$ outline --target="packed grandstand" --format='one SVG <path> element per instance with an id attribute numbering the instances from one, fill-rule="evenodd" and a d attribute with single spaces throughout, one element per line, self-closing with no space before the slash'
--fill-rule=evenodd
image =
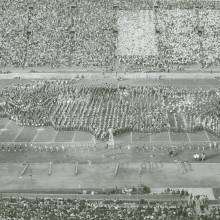
<path id="1" fill-rule="evenodd" d="M 113 200 L 105 199 L 107 200 L 91 200 L 59 198 L 44 198 L 40 197 L 35 199 L 18 197 L 9 197 L 0 199 L 0 217 L 4 220 L 11 220 L 15 219 L 19 220 L 26 219 L 39 219 L 52 220 L 61 219 L 104 220 L 137 220 L 135 219 L 144 220 L 215 220 L 219 219 L 219 205 L 210 205 L 210 202 L 206 196 L 194 196 L 190 195 L 184 199 L 179 199 L 179 201 L 151 201 L 143 200 L 139 201 Z"/>
<path id="2" fill-rule="evenodd" d="M 95 66 L 109 70 L 128 71 L 132 70 L 153 71 L 163 71 L 182 70 L 187 65 L 197 65 L 202 68 L 219 66 L 219 53 L 220 43 L 219 38 L 220 16 L 219 1 L 174 1 L 170 0 L 158 1 L 151 0 L 147 1 L 126 1 L 120 0 L 116 1 L 104 0 L 98 2 L 94 0 L 74 1 L 63 0 L 15 1 L 2 0 L 0 4 L 1 24 L 0 35 L 0 67 L 37 67 L 41 66 L 58 67 L 78 66 L 82 67 Z"/>
<path id="3" fill-rule="evenodd" d="M 18 0 L 0 0 L 0 73 L 8 73 L 11 85 L 0 86 L 0 219 L 5 220 L 65 219 L 100 220 L 220 220 L 220 208 L 218 199 L 214 192 L 214 188 L 219 187 L 218 167 L 220 143 L 220 90 L 217 77 L 215 86 L 199 87 L 200 81 L 197 86 L 179 86 L 173 82 L 165 83 L 158 72 L 185 72 L 189 69 L 199 72 L 218 72 L 220 61 L 220 1 L 203 0 L 54 0 L 22 1 Z M 169 185 L 180 187 L 185 186 L 189 187 L 208 186 L 216 200 L 211 202 L 205 194 L 194 195 L 184 190 L 170 190 L 165 193 L 173 196 L 166 200 L 147 199 L 154 196 L 147 184 L 155 185 L 156 181 L 163 189 Z M 53 75 L 53 70 L 57 68 L 60 75 L 62 68 L 76 71 L 82 78 L 69 74 L 68 79 L 64 77 L 45 79 L 39 69 L 49 68 Z M 22 74 L 16 79 L 10 76 L 14 69 L 29 70 L 33 77 L 39 74 L 38 80 L 22 79 Z M 146 74 L 146 82 L 138 83 L 134 80 L 129 81 L 127 77 L 136 72 Z M 100 200 L 95 188 L 86 196 L 81 186 L 86 182 L 88 187 L 103 187 Z M 123 133 L 132 134 L 127 143 L 122 137 L 120 142 L 114 145 L 115 136 Z M 164 138 L 151 142 L 152 134 L 162 134 L 167 133 L 168 141 Z M 88 80 L 89 70 L 101 70 L 100 78 L 92 77 Z M 147 77 L 148 72 L 158 74 L 157 80 L 151 84 Z M 141 132 L 144 137 L 141 142 L 132 143 L 133 133 L 137 140 Z M 135 187 L 144 182 L 146 191 L 137 192 Z M 120 184 L 133 190 L 120 192 L 116 185 Z M 14 192 L 29 189 L 23 197 Z M 170 135 L 178 132 L 179 136 L 173 142 Z M 116 187 L 115 192 L 103 193 L 110 187 Z M 82 136 L 78 144 L 75 138 L 77 132 Z M 80 193 L 71 197 L 77 185 Z M 47 127 L 55 133 L 48 138 Z M 46 197 L 45 189 L 52 190 L 50 196 Z M 87 141 L 85 136 L 89 131 L 92 138 Z M 118 195 L 124 197 L 124 193 L 127 199 L 113 199 Z M 68 141 L 64 131 L 71 132 Z M 29 134 L 26 129 L 32 130 L 29 138 L 23 138 Z M 61 133 L 62 138 L 56 142 L 56 138 Z M 113 84 L 111 75 L 117 76 Z M 46 138 L 38 138 L 44 132 Z M 198 133 L 194 139 L 189 135 Z M 114 147 L 108 147 L 112 140 Z M 184 133 L 187 139 L 180 138 Z M 146 195 L 146 200 L 140 198 Z M 4 138 L 11 132 L 11 136 Z M 213 167 L 216 172 L 212 174 Z M 68 191 L 65 195 L 60 193 Z M 56 192 L 60 198 L 55 197 Z M 3 196 L 9 192 L 9 196 Z"/>
<path id="4" fill-rule="evenodd" d="M 6 220 L 19 219 L 43 219 L 47 220 L 51 219 L 80 219 L 87 220 L 85 219 L 109 220 L 138 219 L 142 220 L 147 219 L 157 220 L 155 219 L 172 220 L 176 220 L 181 219 L 186 220 L 194 220 L 192 208 L 187 206 L 187 204 L 179 204 L 179 205 L 174 202 L 164 203 L 160 204 L 155 202 L 140 205 L 137 203 L 125 203 L 121 201 L 79 201 L 75 200 L 43 199 L 33 199 L 35 200 L 19 198 L 21 199 L 15 199 L 4 199 L 0 200 L 0 206 L 1 210 L 0 215 L 1 219 Z M 214 216 L 214 213 L 210 213 L 210 216 Z M 211 220 L 217 219 L 216 217 Z"/>

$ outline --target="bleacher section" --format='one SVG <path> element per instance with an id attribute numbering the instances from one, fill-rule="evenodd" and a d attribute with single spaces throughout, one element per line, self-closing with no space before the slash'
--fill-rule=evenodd
<path id="1" fill-rule="evenodd" d="M 88 0 L 71 2 L 67 0 L 40 0 L 35 2 L 2 0 L 0 3 L 0 13 L 1 17 L 0 22 L 1 27 L 0 34 L 0 66 L 3 67 L 70 67 L 100 67 L 105 70 L 144 71 L 162 71 L 183 70 L 186 65 L 196 65 L 200 68 L 211 68 L 219 65 L 219 50 L 220 44 L 218 39 L 220 22 L 220 3 L 217 1 L 176 1 L 172 0 L 162 1 L 145 0 L 137 1 L 136 0 L 128 1 L 122 0 L 114 2 L 107 0 L 98 1 L 92 0 Z M 123 19 L 125 23 L 129 21 L 135 13 L 138 15 L 132 25 L 127 25 L 126 29 L 120 28 L 124 26 Z M 142 27 L 151 27 L 145 29 Z M 127 13 L 127 17 L 123 16 Z M 123 34 L 126 30 L 127 34 Z"/>

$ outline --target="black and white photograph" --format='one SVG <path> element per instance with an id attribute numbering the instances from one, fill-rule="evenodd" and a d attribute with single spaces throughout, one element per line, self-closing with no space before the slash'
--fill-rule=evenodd
<path id="1" fill-rule="evenodd" d="M 0 220 L 220 220 L 220 0 L 0 0 Z"/>

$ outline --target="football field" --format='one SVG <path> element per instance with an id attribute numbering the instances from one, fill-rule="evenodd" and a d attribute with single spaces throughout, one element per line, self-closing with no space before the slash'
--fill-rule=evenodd
<path id="1" fill-rule="evenodd" d="M 22 127 L 18 125 L 13 121 L 4 118 L 0 120 L 0 143 L 4 143 L 8 144 L 13 143 L 36 143 L 47 144 L 58 143 L 69 144 L 88 145 L 94 143 L 94 138 L 90 133 L 81 131 L 57 131 L 50 127 Z M 215 136 L 210 133 L 206 131 L 201 131 L 193 133 L 165 132 L 150 134 L 152 133 L 137 133 L 133 132 L 121 134 L 114 137 L 115 144 L 128 145 L 128 144 L 132 145 L 155 144 L 177 145 L 180 144 L 194 144 L 201 143 L 205 144 L 211 142 L 219 142 L 220 138 Z M 97 140 L 97 144 L 101 141 Z"/>
<path id="2" fill-rule="evenodd" d="M 21 127 L 19 126 L 14 122 L 4 118 L 5 119 L 0 119 L 0 143 L 80 143 L 90 143 L 92 139 L 92 135 L 86 132 L 76 131 L 57 131 L 55 130 L 51 127 L 42 127 L 44 128 L 36 127 Z"/>
<path id="3" fill-rule="evenodd" d="M 77 174 L 75 174 L 75 165 L 72 163 L 67 163 L 53 164 L 51 175 L 48 174 L 48 163 L 32 163 L 22 177 L 20 174 L 24 167 L 24 165 L 17 163 L 4 164 L 0 164 L 0 173 L 2 178 L 0 178 L 1 191 L 14 190 L 43 190 L 54 189 L 58 191 L 66 189 L 89 188 L 102 188 L 129 187 L 143 184 L 154 188 L 169 187 L 177 187 L 175 188 L 188 187 L 197 188 L 204 187 L 215 188 L 219 187 L 220 181 L 220 163 L 195 163 L 191 164 L 191 168 L 184 172 L 178 163 L 165 163 L 151 169 L 145 169 L 140 175 L 139 171 L 140 163 L 121 163 L 118 170 L 117 175 L 115 175 L 115 171 L 116 163 L 97 164 L 79 164 Z"/>
<path id="4" fill-rule="evenodd" d="M 94 144 L 94 138 L 90 133 L 79 131 L 57 131 L 50 127 L 38 128 L 40 127 L 20 127 L 14 122 L 7 119 L 0 119 L 0 139 L 1 145 L 10 146 L 22 144 L 26 144 L 34 146 L 37 145 L 57 146 L 68 145 L 68 150 L 56 152 L 44 151 L 36 151 L 32 149 L 24 152 L 3 150 L 0 155 L 0 182 L 1 190 L 25 190 L 23 189 L 35 190 L 54 189 L 58 191 L 62 189 L 85 188 L 104 188 L 132 186 L 143 184 L 153 187 L 218 187 L 220 184 L 220 164 L 218 163 L 220 156 L 220 149 L 209 149 L 209 144 L 215 141 L 219 143 L 220 139 L 205 131 L 201 131 L 194 133 L 181 133 L 165 132 L 152 134 L 148 133 L 137 133 L 133 132 L 121 134 L 114 137 L 116 148 L 106 149 L 106 142 L 96 141 L 97 148 L 93 148 Z M 199 162 L 193 161 L 193 153 L 202 152 L 202 146 L 206 146 L 207 161 L 203 162 Z M 178 156 L 174 158 L 169 156 L 168 151 L 171 146 L 179 146 Z M 28 161 L 30 165 L 24 174 L 20 175 L 24 168 L 23 161 Z M 52 163 L 52 174 L 48 176 L 50 160 Z M 180 161 L 190 161 L 190 165 L 181 165 Z M 77 175 L 75 172 L 77 163 Z M 180 148 L 185 145 L 184 149 Z"/>

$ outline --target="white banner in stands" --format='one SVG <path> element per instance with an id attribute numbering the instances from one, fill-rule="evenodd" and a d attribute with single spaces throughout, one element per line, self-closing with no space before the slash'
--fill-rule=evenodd
<path id="1" fill-rule="evenodd" d="M 152 10 L 142 10 L 138 11 L 118 11 L 118 19 L 117 23 L 118 29 L 118 47 L 117 54 L 123 56 L 128 56 L 133 55 L 144 56 L 157 55 L 158 51 L 157 52 L 156 39 L 154 23 L 154 15 Z"/>

